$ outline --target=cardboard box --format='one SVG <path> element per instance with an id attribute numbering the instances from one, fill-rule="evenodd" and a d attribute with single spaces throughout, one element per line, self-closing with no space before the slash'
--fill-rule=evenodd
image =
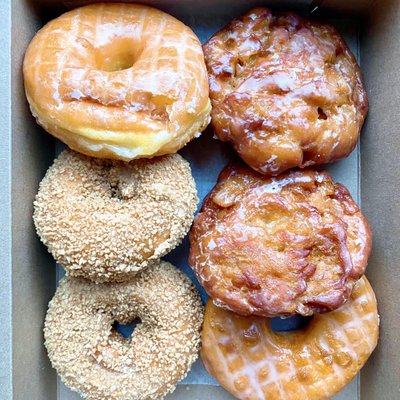
<path id="1" fill-rule="evenodd" d="M 400 86 L 400 2 L 396 0 L 318 0 L 276 1 L 214 0 L 161 0 L 143 2 L 156 6 L 176 16 L 192 27 L 203 41 L 226 22 L 257 4 L 293 9 L 305 15 L 314 10 L 314 14 L 321 18 L 335 19 L 335 24 L 344 35 L 361 63 L 370 102 L 370 110 L 361 138 L 361 144 L 349 158 L 329 166 L 336 179 L 347 185 L 355 198 L 359 201 L 373 228 L 374 246 L 367 273 L 377 295 L 381 320 L 381 335 L 379 344 L 370 360 L 361 373 L 336 399 L 356 400 L 394 400 L 400 398 L 400 342 L 398 294 L 400 290 L 400 275 L 397 271 L 400 257 L 400 223 L 400 175 L 397 169 L 399 164 Z M 31 115 L 24 94 L 21 69 L 24 52 L 35 32 L 49 19 L 70 8 L 90 2 L 85 1 L 38 0 L 0 0 L 0 13 L 2 17 L 0 41 L 0 99 L 2 138 L 0 145 L 1 218 L 0 241 L 0 314 L 2 325 L 0 348 L 0 400 L 70 400 L 80 398 L 61 386 L 49 362 L 43 344 L 42 326 L 45 313 L 56 286 L 56 273 L 55 262 L 40 243 L 35 233 L 32 220 L 32 203 L 40 181 L 55 155 L 55 140 L 38 126 Z M 231 154 L 230 146 L 212 140 L 210 128 L 204 135 L 187 146 L 182 153 L 191 163 L 201 197 L 212 187 L 221 168 Z M 223 389 L 212 384 L 193 384 L 189 377 L 188 384 L 179 385 L 170 400 L 216 400 L 233 399 Z M 187 243 L 168 258 L 184 269 L 186 263 Z"/>

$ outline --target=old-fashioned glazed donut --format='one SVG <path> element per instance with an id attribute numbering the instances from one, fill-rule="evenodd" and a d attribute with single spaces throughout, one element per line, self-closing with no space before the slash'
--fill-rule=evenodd
<path id="1" fill-rule="evenodd" d="M 96 159 L 66 150 L 55 161 L 49 169 L 41 183 L 34 204 L 34 220 L 38 235 L 57 261 L 64 266 L 70 275 L 85 277 L 97 282 L 126 280 L 167 253 L 177 245 L 189 230 L 198 202 L 195 185 L 189 165 L 180 155 L 175 154 L 149 159 L 136 160 L 129 163 L 121 161 Z"/>
<path id="2" fill-rule="evenodd" d="M 257 8 L 232 22 L 212 37 L 203 47 L 210 80 L 210 96 L 212 100 L 212 123 L 216 133 L 221 140 L 230 141 L 243 160 L 260 173 L 271 175 L 277 175 L 286 169 L 327 163 L 347 156 L 356 145 L 368 108 L 367 96 L 363 86 L 360 68 L 346 43 L 334 27 L 314 21 L 303 19 L 292 13 L 273 13 L 265 8 Z"/>
<path id="3" fill-rule="evenodd" d="M 209 122 L 210 106 L 207 72 L 200 42 L 190 28 L 166 13 L 143 5 L 102 3 L 81 7 L 66 13 L 45 25 L 36 35 L 27 49 L 23 69 L 26 93 L 31 109 L 39 124 L 74 150 L 96 157 L 129 160 L 175 152 L 200 133 Z"/>
<path id="4" fill-rule="evenodd" d="M 244 315 L 256 315 L 268 317 L 299 314 L 306 315 L 330 311 L 340 307 L 349 297 L 354 284 L 364 273 L 371 247 L 371 233 L 368 223 L 346 188 L 342 185 L 334 182 L 328 173 L 311 170 L 292 170 L 273 178 L 258 173 L 241 163 L 232 163 L 223 170 L 215 187 L 205 199 L 200 213 L 196 216 L 190 234 L 190 263 L 202 285 L 217 305 Z"/>
<path id="5" fill-rule="evenodd" d="M 315 315 L 307 327 L 301 330 L 286 332 L 274 332 L 271 328 L 269 319 L 258 317 L 243 317 L 217 307 L 210 300 L 207 304 L 202 334 L 202 345 L 201 356 L 208 371 L 220 382 L 222 386 L 240 400 L 320 400 L 329 399 L 351 381 L 365 363 L 376 346 L 378 338 L 379 320 L 375 295 L 367 279 L 363 277 L 357 283 L 349 301 L 344 306 L 330 313 Z"/>
<path id="6" fill-rule="evenodd" d="M 195 287 L 183 273 L 168 263 L 162 261 L 158 265 L 150 267 L 128 282 L 111 284 L 96 284 L 81 278 L 66 277 L 61 282 L 47 312 L 44 331 L 46 347 L 53 366 L 67 386 L 81 394 L 85 399 L 96 400 L 158 400 L 174 390 L 176 383 L 184 377 L 197 357 L 200 344 L 200 330 L 203 318 L 203 308 L 200 297 Z M 141 320 L 130 338 L 124 338 L 113 329 L 113 323 L 117 321 L 124 325 L 138 318 Z"/>

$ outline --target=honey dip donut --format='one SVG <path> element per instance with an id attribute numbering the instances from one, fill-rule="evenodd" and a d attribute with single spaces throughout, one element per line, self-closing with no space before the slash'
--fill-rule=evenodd
<path id="1" fill-rule="evenodd" d="M 127 163 L 122 161 L 95 159 L 66 149 L 55 161 L 49 169 L 41 183 L 34 204 L 34 220 L 37 232 L 40 238 L 54 257 L 67 271 L 70 275 L 88 278 L 96 282 L 127 280 L 143 268 L 155 262 L 161 257 L 177 246 L 190 228 L 198 201 L 196 191 L 189 164 L 178 153 L 150 159 L 137 160 Z"/>
<path id="2" fill-rule="evenodd" d="M 328 173 L 311 170 L 292 170 L 273 178 L 262 175 L 241 163 L 231 163 L 221 173 L 216 186 L 205 199 L 200 213 L 196 216 L 190 234 L 190 255 L 189 262 L 199 280 L 216 305 L 244 315 L 256 315 L 269 317 L 299 314 L 308 315 L 330 311 L 340 307 L 349 297 L 355 283 L 364 273 L 371 248 L 371 231 L 368 223 L 346 188 L 342 185 L 334 182 Z"/>
<path id="3" fill-rule="evenodd" d="M 302 18 L 292 13 L 273 13 L 265 8 L 256 8 L 232 22 L 212 37 L 203 47 L 210 80 L 210 95 L 212 102 L 212 124 L 218 137 L 222 140 L 231 142 L 244 161 L 259 172 L 268 175 L 278 175 L 284 170 L 295 167 L 303 167 L 331 162 L 347 156 L 356 145 L 368 108 L 367 96 L 363 86 L 360 68 L 346 43 L 333 26 Z"/>
<path id="4" fill-rule="evenodd" d="M 208 124 L 211 107 L 209 97 L 208 78 L 200 42 L 190 28 L 166 13 L 143 5 L 102 3 L 90 5 L 72 10 L 51 21 L 36 34 L 26 52 L 23 68 L 26 94 L 33 114 L 43 128 L 75 150 L 90 156 L 126 160 L 161 155 L 175 152 L 200 133 Z"/>
<path id="5" fill-rule="evenodd" d="M 85 399 L 96 400 L 158 400 L 174 390 L 177 382 L 185 377 L 193 362 L 197 359 L 200 342 L 200 330 L 203 318 L 203 307 L 197 289 L 185 275 L 169 263 L 163 261 L 145 270 L 128 282 L 113 284 L 95 284 L 81 278 L 67 277 L 62 280 L 49 306 L 44 326 L 45 344 L 50 360 L 65 384 L 71 389 L 80 393 Z M 142 320 L 129 339 L 123 338 L 112 327 L 115 321 L 126 324 L 138 318 Z"/>
<path id="6" fill-rule="evenodd" d="M 330 313 L 315 315 L 309 324 L 304 329 L 287 332 L 274 332 L 271 328 L 269 319 L 258 317 L 243 317 L 217 307 L 211 301 L 207 303 L 202 333 L 202 345 L 201 356 L 207 369 L 220 383 L 223 387 L 240 400 L 320 400 L 329 399 L 351 381 L 367 360 L 376 346 L 379 332 L 379 320 L 375 295 L 367 279 L 363 277 L 357 283 L 349 301 L 344 306 Z"/>

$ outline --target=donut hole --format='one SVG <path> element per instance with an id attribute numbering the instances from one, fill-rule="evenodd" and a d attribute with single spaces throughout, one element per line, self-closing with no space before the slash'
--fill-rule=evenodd
<path id="1" fill-rule="evenodd" d="M 119 38 L 105 44 L 96 48 L 95 57 L 95 61 L 97 69 L 107 72 L 112 72 L 125 70 L 132 67 L 138 58 L 138 54 L 136 54 L 134 46 L 131 39 L 125 38 Z"/>
<path id="2" fill-rule="evenodd" d="M 115 55 L 106 57 L 102 59 L 101 63 L 97 63 L 99 69 L 103 71 L 109 72 L 120 71 L 128 69 L 132 67 L 135 62 L 135 57 L 133 53 L 122 53 Z"/>
<path id="3" fill-rule="evenodd" d="M 124 339 L 129 340 L 132 336 L 134 332 L 138 325 L 142 323 L 141 319 L 137 317 L 137 318 L 126 324 L 115 321 L 112 325 L 112 333 L 116 333 Z"/>
<path id="4" fill-rule="evenodd" d="M 305 328 L 309 325 L 313 318 L 312 316 L 307 317 L 299 315 L 296 315 L 291 317 L 285 318 L 275 317 L 270 320 L 270 326 L 272 331 L 276 333 L 288 332 L 306 329 Z"/>
<path id="5" fill-rule="evenodd" d="M 127 168 L 126 169 L 120 168 L 111 168 L 109 172 L 109 191 L 110 197 L 120 200 L 127 200 L 133 198 L 136 192 L 137 182 L 134 174 Z"/>

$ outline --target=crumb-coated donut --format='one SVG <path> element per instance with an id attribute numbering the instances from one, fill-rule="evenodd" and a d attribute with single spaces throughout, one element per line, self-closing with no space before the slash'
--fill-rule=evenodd
<path id="1" fill-rule="evenodd" d="M 121 161 L 96 159 L 66 149 L 55 161 L 49 169 L 41 183 L 34 204 L 34 220 L 38 235 L 54 257 L 67 271 L 70 275 L 85 277 L 97 282 L 126 280 L 143 268 L 156 261 L 176 246 L 186 234 L 191 225 L 198 201 L 196 189 L 189 165 L 178 153 L 150 159 L 135 160 L 129 163 Z"/>
<path id="2" fill-rule="evenodd" d="M 89 5 L 72 10 L 49 22 L 35 35 L 26 52 L 23 68 L 26 95 L 33 114 L 43 128 L 75 150 L 90 156 L 126 160 L 174 153 L 199 134 L 209 124 L 211 107 L 207 72 L 200 42 L 191 29 L 173 17 L 159 10 L 139 4 L 103 3 Z"/>
<path id="3" fill-rule="evenodd" d="M 190 234 L 190 263 L 202 285 L 217 305 L 244 315 L 256 315 L 268 317 L 299 314 L 306 315 L 330 311 L 339 307 L 348 299 L 354 284 L 364 273 L 371 247 L 371 232 L 367 221 L 345 187 L 333 181 L 328 173 L 309 169 L 288 171 L 277 177 L 267 177 L 258 173 L 241 163 L 231 163 L 221 172 L 217 184 L 204 201 L 201 211 L 195 218 Z"/>
<path id="4" fill-rule="evenodd" d="M 351 381 L 370 356 L 377 344 L 379 331 L 379 320 L 375 295 L 367 279 L 363 277 L 356 284 L 348 303 L 333 312 L 314 316 L 309 325 L 300 330 L 288 332 L 275 332 L 271 329 L 269 319 L 258 317 L 243 317 L 217 307 L 211 301 L 207 303 L 203 327 L 201 356 L 208 371 L 220 382 L 222 386 L 240 400 L 320 400 L 329 399 Z"/>
<path id="5" fill-rule="evenodd" d="M 158 264 L 148 268 L 129 281 L 121 283 L 111 283 L 96 284 L 81 278 L 67 277 L 62 280 L 49 306 L 44 327 L 45 343 L 51 363 L 67 386 L 81 394 L 85 399 L 96 400 L 158 400 L 174 390 L 176 383 L 185 377 L 193 362 L 197 359 L 200 342 L 200 330 L 203 318 L 203 307 L 197 289 L 185 275 L 169 263 L 162 261 Z M 124 338 L 112 328 L 114 321 L 126 324 L 138 318 L 141 320 L 130 338 Z"/>
<path id="6" fill-rule="evenodd" d="M 260 173 L 271 175 L 277 175 L 286 169 L 328 163 L 347 156 L 356 145 L 368 108 L 367 96 L 363 86 L 360 68 L 346 43 L 334 27 L 311 20 L 304 19 L 292 13 L 273 13 L 265 8 L 256 8 L 232 22 L 212 37 L 203 47 L 210 80 L 210 95 L 212 102 L 212 123 L 218 137 L 224 141 L 230 141 L 243 160 Z"/>

